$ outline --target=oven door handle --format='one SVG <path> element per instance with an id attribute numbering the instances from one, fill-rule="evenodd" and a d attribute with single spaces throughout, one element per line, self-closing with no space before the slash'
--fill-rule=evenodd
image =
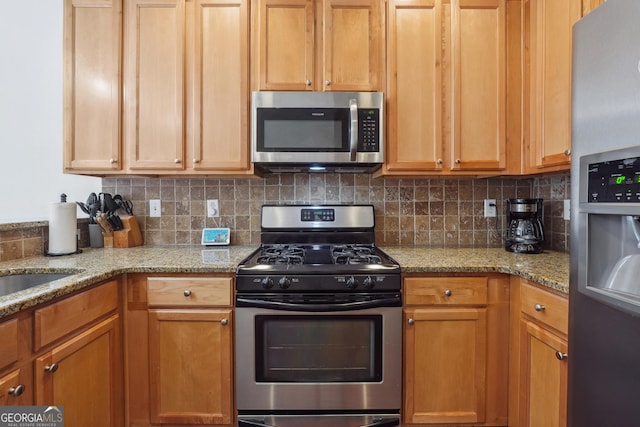
<path id="1" fill-rule="evenodd" d="M 368 301 L 356 301 L 352 302 L 331 304 L 295 303 L 272 301 L 268 301 L 257 299 L 238 297 L 235 302 L 245 306 L 268 309 L 292 311 L 320 312 L 343 311 L 349 311 L 372 308 L 383 307 L 392 307 L 401 306 L 401 301 L 399 297 L 377 299 Z"/>

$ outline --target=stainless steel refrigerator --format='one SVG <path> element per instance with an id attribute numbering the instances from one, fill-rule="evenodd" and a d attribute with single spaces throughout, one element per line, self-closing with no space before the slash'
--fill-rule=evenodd
<path id="1" fill-rule="evenodd" d="M 572 427 L 640 426 L 640 0 L 609 0 L 576 24 L 573 31 L 573 74 L 571 198 L 571 250 L 569 352 L 568 425 Z"/>

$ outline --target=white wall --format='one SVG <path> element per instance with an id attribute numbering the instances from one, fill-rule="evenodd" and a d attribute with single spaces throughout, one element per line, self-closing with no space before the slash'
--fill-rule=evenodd
<path id="1" fill-rule="evenodd" d="M 64 192 L 68 195 L 68 201 L 84 201 L 90 192 L 99 192 L 102 183 L 99 178 L 62 174 L 62 42 L 63 0 L 58 0 L 3 1 L 0 16 L 0 223 L 20 222 L 48 219 L 48 205 L 59 201 L 59 195 Z M 87 217 L 80 210 L 78 217 Z"/>

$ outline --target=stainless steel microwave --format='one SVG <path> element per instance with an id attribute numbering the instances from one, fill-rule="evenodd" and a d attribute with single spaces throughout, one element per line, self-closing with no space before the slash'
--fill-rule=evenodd
<path id="1" fill-rule="evenodd" d="M 377 92 L 274 92 L 262 91 L 252 93 L 252 160 L 258 170 L 269 172 L 370 172 L 380 167 L 384 159 L 383 93 Z"/>

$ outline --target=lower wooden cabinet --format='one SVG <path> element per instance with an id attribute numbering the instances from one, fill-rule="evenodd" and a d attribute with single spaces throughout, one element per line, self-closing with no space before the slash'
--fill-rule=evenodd
<path id="1" fill-rule="evenodd" d="M 54 348 L 36 359 L 34 364 L 35 394 L 35 404 L 61 406 L 65 408 L 65 426 L 76 427 L 112 427 L 121 426 L 123 422 L 121 401 L 122 391 L 122 374 L 119 348 L 119 315 L 114 315 Z"/>
<path id="2" fill-rule="evenodd" d="M 128 394 L 127 411 L 130 426 L 185 425 L 232 425 L 234 420 L 233 377 L 233 310 L 232 306 L 233 278 L 229 276 L 151 276 L 143 274 L 128 275 L 127 298 L 127 328 Z"/>
<path id="3" fill-rule="evenodd" d="M 19 312 L 12 318 L 0 322 L 0 400 L 0 406 L 22 406 L 31 405 L 64 407 L 64 425 L 68 427 L 121 427 L 125 425 L 123 392 L 124 386 L 120 305 L 120 281 L 110 280 L 73 295 Z"/>
<path id="4" fill-rule="evenodd" d="M 403 290 L 405 301 L 404 320 L 405 346 L 403 423 L 410 424 L 476 423 L 480 425 L 505 425 L 507 418 L 507 357 L 509 312 L 508 305 L 509 291 L 507 276 L 496 275 L 489 277 L 485 276 L 435 277 L 405 277 Z"/>
<path id="5" fill-rule="evenodd" d="M 166 309 L 166 310 L 149 310 L 149 355 L 151 396 L 150 403 L 150 414 L 152 423 L 211 424 L 230 424 L 232 420 L 231 354 L 232 340 L 231 309 L 218 310 Z"/>
<path id="6" fill-rule="evenodd" d="M 513 278 L 512 283 L 513 296 L 512 303 L 513 328 L 511 335 L 512 345 L 510 350 L 511 358 L 510 378 L 512 391 L 510 401 L 510 426 L 519 427 L 563 427 L 567 425 L 568 343 L 567 339 L 568 325 L 568 309 L 567 298 L 553 293 L 523 279 Z"/>

